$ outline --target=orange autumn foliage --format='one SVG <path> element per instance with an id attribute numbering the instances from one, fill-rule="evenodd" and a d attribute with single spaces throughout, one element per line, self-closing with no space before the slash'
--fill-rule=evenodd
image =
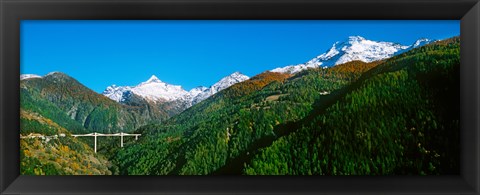
<path id="1" fill-rule="evenodd" d="M 242 96 L 246 95 L 263 88 L 264 87 L 270 83 L 275 81 L 282 82 L 286 79 L 292 76 L 291 74 L 272 72 L 267 71 L 258 75 L 257 75 L 246 81 L 233 85 L 229 88 L 223 92 L 223 95 L 227 97 L 235 97 Z"/>

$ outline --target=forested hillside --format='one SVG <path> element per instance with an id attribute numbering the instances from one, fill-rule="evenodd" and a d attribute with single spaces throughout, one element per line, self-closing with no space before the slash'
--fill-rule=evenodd
<path id="1" fill-rule="evenodd" d="M 162 107 L 139 102 L 128 105 L 122 105 L 109 99 L 108 98 L 89 89 L 74 79 L 62 73 L 56 72 L 41 78 L 34 78 L 21 81 L 21 107 L 24 109 L 34 111 L 54 120 L 63 125 L 72 132 L 102 132 L 106 133 L 123 131 L 130 132 L 139 127 L 148 123 L 161 121 L 169 117 L 168 113 L 162 109 Z"/>
<path id="2" fill-rule="evenodd" d="M 168 113 L 163 111 L 164 107 L 145 103 L 141 101 L 131 101 L 132 105 L 121 105 L 100 94 L 96 93 L 84 86 L 74 79 L 62 73 L 56 72 L 41 78 L 31 78 L 20 81 L 20 101 L 21 105 L 20 126 L 20 133 L 23 137 L 20 141 L 21 173 L 29 175 L 67 175 L 78 174 L 83 175 L 94 174 L 98 175 L 113 174 L 109 169 L 115 170 L 115 166 L 109 162 L 105 156 L 110 156 L 120 143 L 118 139 L 99 139 L 98 148 L 103 152 L 95 154 L 93 150 L 93 138 L 72 138 L 70 134 L 81 134 L 95 132 L 111 133 L 116 132 L 130 132 L 140 126 L 153 122 L 159 122 L 168 117 Z"/>
<path id="3" fill-rule="evenodd" d="M 147 126 L 138 130 L 138 132 L 148 134 L 141 144 L 132 145 L 119 152 L 116 160 L 124 174 L 210 174 L 216 172 L 220 174 L 241 172 L 243 163 L 238 163 L 247 160 L 258 147 L 267 146 L 274 140 L 291 132 L 294 128 L 295 122 L 304 118 L 321 102 L 329 103 L 333 101 L 337 95 L 334 91 L 342 88 L 358 78 L 362 72 L 374 67 L 379 62 L 367 63 L 355 61 L 329 69 L 312 69 L 293 76 L 287 74 L 266 72 L 255 77 L 250 80 L 237 84 L 196 105 L 165 123 Z M 355 66 L 363 67 L 354 71 Z"/>
<path id="4" fill-rule="evenodd" d="M 181 101 L 163 102 L 148 102 L 138 94 L 122 92 L 123 103 L 119 103 L 89 89 L 70 76 L 57 72 L 42 77 L 38 76 L 22 79 L 20 83 L 20 150 L 21 174 L 34 175 L 109 174 L 132 175 L 220 175 L 224 174 L 245 175 L 418 175 L 459 174 L 459 97 L 460 41 L 459 36 L 445 40 L 433 42 L 421 47 L 409 47 L 408 51 L 393 57 L 371 62 L 353 61 L 328 67 L 297 69 L 293 72 L 264 72 L 212 94 L 206 99 L 190 107 Z M 142 134 L 138 141 L 131 137 L 124 138 L 125 146 L 121 149 L 119 137 L 98 137 L 97 154 L 93 150 L 93 137 L 74 138 L 70 135 L 92 132 L 108 133 L 123 132 L 133 132 Z"/>
<path id="5" fill-rule="evenodd" d="M 310 69 L 294 75 L 266 72 L 244 82 L 236 84 L 163 123 L 141 127 L 137 132 L 146 134 L 139 144 L 132 144 L 119 151 L 113 160 L 120 168 L 120 174 L 137 174 L 158 175 L 170 174 L 193 175 L 222 174 L 357 175 L 426 174 L 445 174 L 458 173 L 459 121 L 459 38 L 457 37 L 415 49 L 383 61 L 368 63 L 355 61 L 325 69 Z"/>
<path id="6" fill-rule="evenodd" d="M 112 174 L 108 167 L 113 165 L 100 155 L 95 154 L 91 147 L 79 140 L 70 136 L 70 131 L 53 121 L 37 113 L 28 111 L 21 109 L 20 120 L 21 118 L 20 147 L 20 174 L 25 175 L 72 175 L 76 174 L 83 175 L 108 175 Z"/>
<path id="7" fill-rule="evenodd" d="M 459 53 L 459 38 L 454 38 L 417 49 L 389 60 L 370 71 L 358 82 L 353 85 L 351 91 L 327 109 L 323 114 L 317 115 L 302 123 L 298 131 L 288 136 L 281 138 L 261 151 L 245 168 L 245 173 L 255 175 L 285 175 L 381 175 L 404 174 L 422 175 L 429 174 L 459 174 L 459 168 Z"/>

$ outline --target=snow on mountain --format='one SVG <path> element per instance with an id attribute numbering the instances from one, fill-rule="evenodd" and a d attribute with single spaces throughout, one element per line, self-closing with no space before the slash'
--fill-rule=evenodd
<path id="1" fill-rule="evenodd" d="M 188 101 L 188 106 L 191 106 L 207 98 L 212 95 L 210 92 L 210 88 L 204 87 L 205 86 L 200 86 L 195 88 L 194 88 L 189 91 L 189 94 L 185 99 L 189 100 Z"/>
<path id="2" fill-rule="evenodd" d="M 122 86 L 110 85 L 112 86 L 108 86 L 103 92 L 102 95 L 103 95 L 117 102 L 120 102 L 124 100 L 124 93 L 131 90 L 131 87 L 126 86 Z"/>
<path id="3" fill-rule="evenodd" d="M 160 80 L 154 75 L 145 82 L 143 82 L 136 86 L 131 89 L 132 92 L 146 99 L 154 101 L 159 101 L 157 100 L 166 101 L 171 101 L 179 99 L 183 97 L 189 93 L 179 85 L 173 85 L 165 83 Z"/>
<path id="4" fill-rule="evenodd" d="M 272 72 L 286 73 L 293 74 L 297 73 L 303 70 L 305 70 L 309 68 L 315 68 L 320 67 L 321 63 L 319 64 L 305 64 L 291 65 L 283 67 L 277 68 L 270 70 Z"/>
<path id="5" fill-rule="evenodd" d="M 34 78 L 42 78 L 41 76 L 33 74 L 21 74 L 20 76 L 20 80 L 22 80 Z"/>
<path id="6" fill-rule="evenodd" d="M 203 93 L 209 89 L 209 88 L 203 86 L 199 86 L 199 87 L 194 88 L 189 91 L 189 94 L 193 97 L 194 97 L 202 93 Z"/>
<path id="7" fill-rule="evenodd" d="M 155 102 L 160 101 L 175 101 L 180 100 L 186 103 L 186 105 L 191 106 L 232 85 L 249 79 L 249 77 L 238 72 L 232 74 L 223 78 L 209 88 L 202 86 L 194 88 L 189 91 L 184 90 L 181 86 L 168 84 L 163 82 L 154 75 L 146 81 L 132 87 L 128 86 L 119 86 L 113 85 L 106 88 L 102 93 L 105 96 L 117 102 L 123 102 L 127 94 L 133 93 L 146 99 L 147 100 Z"/>
<path id="8" fill-rule="evenodd" d="M 249 77 L 240 73 L 241 72 L 235 72 L 230 75 L 223 78 L 219 81 L 210 87 L 210 91 L 214 94 L 220 91 L 229 87 L 234 84 L 241 82 L 242 82 L 249 79 Z"/>
<path id="9" fill-rule="evenodd" d="M 240 73 L 241 72 L 235 72 L 230 75 L 223 78 L 209 88 L 203 87 L 199 88 L 195 88 L 191 90 L 190 94 L 192 105 L 202 101 L 214 94 L 231 86 L 232 85 L 249 79 L 249 77 Z"/>
<path id="10" fill-rule="evenodd" d="M 415 48 L 423 46 L 429 43 L 433 42 L 435 41 L 427 38 L 420 38 L 422 39 L 419 39 L 413 44 L 413 48 Z"/>
<path id="11" fill-rule="evenodd" d="M 309 68 L 328 67 L 352 61 L 359 60 L 365 62 L 369 62 L 386 59 L 414 48 L 422 46 L 433 41 L 429 39 L 423 38 L 416 41 L 411 45 L 406 46 L 391 42 L 377 41 L 368 40 L 360 36 L 350 36 L 347 40 L 334 43 L 330 49 L 324 53 L 303 64 L 293 65 L 277 68 L 270 71 L 275 72 L 289 73 L 293 74 Z"/>
<path id="12" fill-rule="evenodd" d="M 111 99 L 118 102 L 122 102 L 124 100 L 124 96 L 126 92 L 131 92 L 148 100 L 156 102 L 159 101 L 171 101 L 179 99 L 183 97 L 189 93 L 180 86 L 178 85 L 173 85 L 163 82 L 154 75 L 152 75 L 147 81 L 143 82 L 136 86 L 131 87 L 129 86 L 119 86 L 113 85 L 106 88 L 102 94 Z"/>

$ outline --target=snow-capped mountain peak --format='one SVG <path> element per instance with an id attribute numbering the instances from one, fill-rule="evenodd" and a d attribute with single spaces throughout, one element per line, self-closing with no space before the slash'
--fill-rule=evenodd
<path id="1" fill-rule="evenodd" d="M 352 44 L 354 43 L 358 43 L 362 41 L 363 41 L 367 40 L 363 37 L 361 36 L 356 35 L 358 36 L 349 36 L 348 39 L 348 43 Z"/>
<path id="2" fill-rule="evenodd" d="M 116 86 L 115 84 L 110 86 L 109 86 L 102 92 L 102 96 L 103 95 L 115 101 L 119 102 L 123 101 L 123 96 L 124 92 L 129 91 L 131 88 L 127 86 Z"/>
<path id="3" fill-rule="evenodd" d="M 189 91 L 184 90 L 181 85 L 174 85 L 163 82 L 154 75 L 153 75 L 146 81 L 132 87 L 128 86 L 120 86 L 112 85 L 106 88 L 102 94 L 107 97 L 115 101 L 120 102 L 125 101 L 125 97 L 133 93 L 149 101 L 157 102 L 159 101 L 163 102 L 176 101 L 181 100 L 179 101 L 185 102 L 187 107 L 191 106 L 236 83 L 249 79 L 249 77 L 238 72 L 230 74 L 208 88 L 203 86 L 201 86 L 194 88 Z"/>
<path id="4" fill-rule="evenodd" d="M 127 92 L 131 92 L 146 99 L 147 100 L 156 102 L 157 101 L 171 101 L 179 98 L 183 96 L 189 92 L 183 90 L 181 86 L 168 84 L 163 82 L 154 75 L 153 75 L 146 81 L 141 83 L 136 86 L 130 87 L 132 86 L 119 86 L 113 85 L 106 88 L 102 94 L 117 102 L 122 102 Z"/>
<path id="5" fill-rule="evenodd" d="M 143 82 L 136 86 L 131 88 L 132 92 L 148 100 L 153 101 L 172 101 L 180 98 L 186 95 L 188 92 L 183 89 L 180 85 L 173 85 L 163 82 L 154 75 L 152 75 L 147 81 Z"/>
<path id="6" fill-rule="evenodd" d="M 210 89 L 213 93 L 213 94 L 226 88 L 227 88 L 232 85 L 249 79 L 249 77 L 245 75 L 244 75 L 237 71 L 223 78 L 216 83 L 210 87 Z"/>
<path id="7" fill-rule="evenodd" d="M 416 40 L 414 44 L 412 45 L 414 49 L 415 48 L 416 48 L 427 44 L 432 42 L 433 40 L 426 38 L 422 38 L 417 40 Z"/>
<path id="8" fill-rule="evenodd" d="M 417 40 L 413 45 L 403 45 L 391 42 L 377 41 L 369 40 L 361 36 L 349 36 L 346 40 L 335 42 L 329 50 L 303 64 L 293 65 L 277 68 L 270 71 L 275 72 L 280 72 L 294 74 L 308 68 L 329 67 L 357 60 L 365 62 L 370 62 L 385 59 L 407 51 L 411 49 L 425 45 L 433 41 L 429 39 L 424 38 Z"/>
<path id="9" fill-rule="evenodd" d="M 190 93 L 191 103 L 192 105 L 204 100 L 216 93 L 229 87 L 237 83 L 242 82 L 249 79 L 249 77 L 237 71 L 221 79 L 210 87 L 211 88 L 202 87 L 198 87 L 193 89 L 188 93 Z"/>
<path id="10" fill-rule="evenodd" d="M 243 75 L 241 72 L 237 71 L 233 73 L 228 76 L 229 77 L 244 77 L 247 75 Z"/>
<path id="11" fill-rule="evenodd" d="M 154 75 L 153 75 L 146 81 L 142 83 L 161 83 L 163 82 Z"/>

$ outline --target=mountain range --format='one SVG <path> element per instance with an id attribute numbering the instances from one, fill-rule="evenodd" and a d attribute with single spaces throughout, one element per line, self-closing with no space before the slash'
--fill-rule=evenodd
<path id="1" fill-rule="evenodd" d="M 412 45 L 402 45 L 394 42 L 376 41 L 366 39 L 360 36 L 349 36 L 347 40 L 335 42 L 331 48 L 324 53 L 302 64 L 292 65 L 273 69 L 272 72 L 276 72 L 289 73 L 293 74 L 309 68 L 325 67 L 331 67 L 335 65 L 342 64 L 356 60 L 364 62 L 371 62 L 386 59 L 418 47 L 419 47 L 435 41 L 434 40 L 423 38 L 416 40 Z"/>
<path id="2" fill-rule="evenodd" d="M 226 76 L 216 83 L 209 87 L 200 86 L 187 91 L 179 85 L 175 85 L 163 82 L 153 74 L 148 80 L 135 86 L 122 86 L 112 85 L 107 87 L 101 94 L 119 103 L 127 105 L 138 105 L 138 101 L 143 101 L 143 104 L 150 104 L 155 106 L 168 104 L 170 115 L 174 115 L 204 100 L 218 92 L 231 86 L 232 85 L 249 79 L 249 77 L 238 72 L 235 72 L 230 75 Z M 419 39 L 410 45 L 403 45 L 393 42 L 377 41 L 369 40 L 361 36 L 350 36 L 345 40 L 335 42 L 330 49 L 305 63 L 276 68 L 269 71 L 274 72 L 294 74 L 310 68 L 314 68 L 321 67 L 325 68 L 353 61 L 371 62 L 385 59 L 424 45 L 435 41 L 430 39 L 424 38 Z M 20 80 L 35 78 L 41 78 L 41 76 L 33 74 L 21 74 Z"/>
<path id="3" fill-rule="evenodd" d="M 50 103 L 54 103 L 70 117 L 75 120 L 86 129 L 91 129 L 99 131 L 112 131 L 111 128 L 129 131 L 143 125 L 155 121 L 161 121 L 178 114 L 196 104 L 233 85 L 251 79 L 239 72 L 235 72 L 221 79 L 209 87 L 202 86 L 196 87 L 188 91 L 177 85 L 166 83 L 153 75 L 147 80 L 135 86 L 121 86 L 113 85 L 109 86 L 99 95 L 69 76 L 59 72 L 52 72 L 42 77 L 34 74 L 20 74 L 23 88 L 29 85 L 42 85 L 40 93 L 23 93 L 35 96 L 32 99 L 43 99 L 37 96 L 47 97 Z M 391 42 L 368 40 L 360 36 L 350 36 L 345 40 L 335 42 L 329 50 L 303 64 L 293 65 L 272 69 L 271 72 L 294 74 L 298 73 L 309 68 L 329 67 L 354 61 L 371 62 L 386 59 L 432 42 L 433 40 L 424 38 L 419 39 L 412 44 L 407 46 Z M 93 116 L 99 112 L 104 112 L 101 116 L 112 111 L 97 108 L 96 102 L 106 102 L 106 106 L 111 104 L 110 109 L 116 109 L 115 114 L 108 114 L 115 118 L 116 124 L 105 125 Z M 82 89 L 69 96 L 71 103 L 66 103 L 63 99 L 51 98 L 70 90 L 60 89 L 58 82 L 69 86 L 64 87 L 74 89 Z M 75 102 L 74 98 L 89 100 L 88 102 L 83 102 L 86 109 L 79 107 L 82 103 Z M 118 104 L 106 101 L 100 96 L 107 97 Z M 76 93 L 85 95 L 85 97 L 74 97 Z M 135 125 L 126 124 L 136 120 Z M 63 78 L 58 81 L 53 80 L 53 78 Z M 64 83 L 67 79 L 70 83 Z"/>
<path id="4" fill-rule="evenodd" d="M 460 41 L 457 37 L 415 48 L 384 60 L 368 62 L 356 60 L 326 68 L 310 68 L 295 74 L 291 74 L 267 71 L 223 90 L 201 102 L 161 123 L 143 126 L 135 132 L 145 135 L 137 142 L 119 150 L 114 158 L 122 175 L 347 175 L 440 175 L 459 174 L 459 93 Z"/>
<path id="5" fill-rule="evenodd" d="M 459 116 L 458 109 L 459 95 L 460 37 L 434 42 L 427 39 L 421 39 L 408 46 L 387 42 L 372 41 L 358 36 L 351 36 L 346 41 L 336 42 L 331 49 L 304 64 L 285 67 L 263 72 L 250 78 L 238 72 L 228 75 L 209 87 L 200 86 L 186 92 L 181 86 L 165 83 L 155 76 L 135 86 L 110 86 L 101 94 L 90 89 L 71 77 L 61 72 L 53 72 L 44 76 L 20 75 L 20 135 L 39 134 L 48 136 L 66 134 L 66 139 L 59 138 L 49 142 L 36 139 L 21 139 L 21 174 L 41 175 L 72 174 L 170 175 L 244 174 L 249 175 L 431 175 L 459 173 Z M 124 147 L 118 147 L 118 139 L 103 139 L 100 143 L 96 154 L 92 149 L 92 139 L 72 138 L 69 133 L 88 133 L 92 132 L 133 132 L 143 134 L 138 140 L 125 139 Z"/>
<path id="6" fill-rule="evenodd" d="M 162 81 L 153 75 L 146 81 L 141 83 L 136 86 L 119 86 L 113 85 L 106 88 L 102 94 L 107 97 L 119 103 L 128 103 L 128 96 L 132 93 L 141 97 L 150 102 L 168 102 L 177 101 L 183 103 L 187 108 L 205 99 L 218 92 L 231 86 L 232 85 L 249 79 L 249 77 L 238 72 L 235 72 L 223 78 L 216 83 L 209 87 L 200 86 L 194 88 L 189 91 L 184 90 L 182 86 L 169 84 Z"/>
<path id="7" fill-rule="evenodd" d="M 366 38 L 359 36 L 349 36 L 345 41 L 336 41 L 329 50 L 303 64 L 293 65 L 273 69 L 271 72 L 276 72 L 294 74 L 309 68 L 328 67 L 353 61 L 371 62 L 385 59 L 424 45 L 435 41 L 430 39 L 424 38 L 419 39 L 410 45 L 402 45 L 397 43 L 391 42 L 367 40 Z M 163 82 L 153 74 L 150 79 L 135 86 L 120 86 L 112 85 L 106 88 L 102 94 L 117 102 L 121 103 L 128 104 L 128 98 L 132 93 L 141 97 L 150 102 L 176 102 L 185 106 L 179 110 L 183 110 L 204 100 L 216 93 L 231 86 L 232 85 L 249 79 L 249 77 L 238 72 L 236 72 L 221 79 L 221 80 L 209 87 L 200 86 L 187 91 L 178 85 L 174 85 Z"/>

